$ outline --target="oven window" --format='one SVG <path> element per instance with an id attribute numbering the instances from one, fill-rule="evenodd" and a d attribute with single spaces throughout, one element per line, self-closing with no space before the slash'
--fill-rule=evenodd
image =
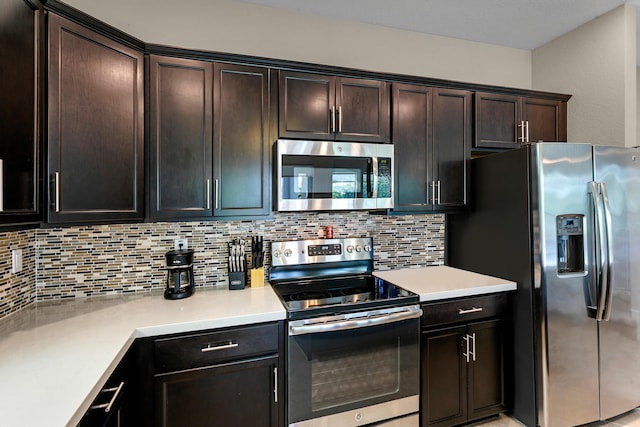
<path id="1" fill-rule="evenodd" d="M 311 363 L 311 402 L 312 410 L 316 411 L 350 403 L 374 398 L 399 392 L 400 351 L 399 340 L 392 340 L 366 348 L 326 351 L 322 351 L 312 354 Z"/>

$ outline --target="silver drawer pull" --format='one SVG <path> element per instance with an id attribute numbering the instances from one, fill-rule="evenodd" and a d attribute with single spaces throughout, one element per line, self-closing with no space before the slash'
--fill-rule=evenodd
<path id="1" fill-rule="evenodd" d="M 201 349 L 201 352 L 205 352 L 216 351 L 226 349 L 235 348 L 239 346 L 239 344 L 231 341 L 228 342 L 230 343 L 214 346 L 212 348 L 211 344 L 208 344 L 207 347 Z"/>
<path id="2" fill-rule="evenodd" d="M 459 315 L 469 314 L 471 313 L 475 313 L 483 311 L 483 308 L 481 307 L 473 307 L 470 309 L 459 309 Z"/>
<path id="3" fill-rule="evenodd" d="M 124 385 L 124 382 L 121 382 L 118 387 L 104 389 L 100 392 L 115 392 L 109 402 L 104 404 L 94 405 L 90 407 L 91 410 L 104 409 L 105 414 L 106 413 L 110 412 L 114 404 Z"/>

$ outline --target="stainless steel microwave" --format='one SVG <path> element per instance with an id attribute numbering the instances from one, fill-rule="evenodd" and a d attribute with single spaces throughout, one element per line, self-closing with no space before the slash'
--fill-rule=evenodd
<path id="1" fill-rule="evenodd" d="M 370 210 L 389 209 L 393 208 L 393 172 L 394 148 L 392 144 L 385 144 L 327 141 L 287 140 L 280 139 L 275 143 L 277 210 L 282 211 Z"/>

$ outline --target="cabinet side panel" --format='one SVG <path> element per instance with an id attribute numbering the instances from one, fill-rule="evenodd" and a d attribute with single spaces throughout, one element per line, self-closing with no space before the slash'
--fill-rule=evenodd
<path id="1" fill-rule="evenodd" d="M 506 335 L 505 354 L 505 394 L 507 407 L 521 421 L 527 425 L 536 425 L 536 401 L 533 299 L 533 262 L 530 214 L 529 165 L 529 152 L 527 147 L 471 160 L 470 187 L 470 212 L 447 216 L 447 265 L 507 279 L 517 282 L 517 291 L 512 299 L 513 332 Z"/>

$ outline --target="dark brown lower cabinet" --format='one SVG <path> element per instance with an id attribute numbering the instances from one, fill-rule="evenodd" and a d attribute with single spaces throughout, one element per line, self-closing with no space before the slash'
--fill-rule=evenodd
<path id="1" fill-rule="evenodd" d="M 138 401 L 136 395 L 135 386 L 135 377 L 131 374 L 135 368 L 135 346 L 133 346 L 125 355 L 96 397 L 77 426 L 80 427 L 121 427 L 138 425 L 134 418 Z"/>
<path id="2" fill-rule="evenodd" d="M 222 329 L 190 334 L 160 337 L 153 340 L 154 368 L 152 389 L 153 401 L 154 425 L 158 427 L 217 427 L 279 427 L 284 419 L 284 388 L 279 385 L 284 383 L 284 366 L 279 354 L 283 338 L 283 322 L 278 322 Z"/>
<path id="3" fill-rule="evenodd" d="M 278 355 L 265 357 L 160 375 L 156 376 L 155 385 L 156 393 L 156 425 L 166 427 L 198 426 L 251 427 L 272 427 L 277 426 L 278 417 L 275 381 L 277 375 Z"/>
<path id="4" fill-rule="evenodd" d="M 452 426 L 461 425 L 505 411 L 504 394 L 504 353 L 505 334 L 504 319 L 494 318 L 490 320 L 481 320 L 468 323 L 458 323 L 452 326 L 441 324 L 434 328 L 423 324 L 422 343 L 421 426 Z M 465 305 L 472 308 L 454 308 L 463 311 L 459 318 L 463 318 L 465 310 L 479 309 L 481 306 L 470 301 Z M 431 308 L 423 307 L 425 312 Z"/>

